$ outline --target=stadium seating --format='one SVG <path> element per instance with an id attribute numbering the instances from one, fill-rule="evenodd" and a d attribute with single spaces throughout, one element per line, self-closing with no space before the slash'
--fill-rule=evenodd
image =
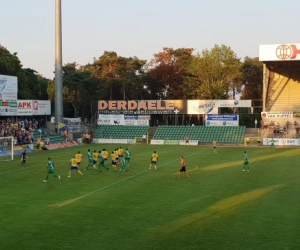
<path id="1" fill-rule="evenodd" d="M 215 139 L 219 143 L 238 144 L 243 143 L 245 134 L 246 126 L 237 126 L 219 127 L 207 126 L 209 127 L 203 126 L 174 126 L 167 125 L 163 126 L 158 126 L 158 127 L 152 139 L 176 140 L 183 140 L 187 135 L 190 140 L 197 140 L 201 143 L 212 143 Z"/>
<path id="2" fill-rule="evenodd" d="M 99 125 L 95 131 L 94 130 L 93 138 L 101 138 L 122 139 L 134 139 L 138 137 L 142 137 L 143 134 L 147 134 L 148 128 L 149 130 L 149 126 L 133 126 L 113 125 Z"/>
<path id="3" fill-rule="evenodd" d="M 36 130 L 33 131 L 33 143 L 35 144 L 39 136 L 40 137 L 41 135 L 42 140 L 45 142 L 46 137 L 49 137 L 50 141 L 49 139 L 50 144 L 60 143 L 65 141 L 65 138 L 57 134 L 54 134 L 49 131 L 50 130 L 44 129 L 43 128 L 43 133 L 40 133 L 40 131 L 36 129 Z"/>

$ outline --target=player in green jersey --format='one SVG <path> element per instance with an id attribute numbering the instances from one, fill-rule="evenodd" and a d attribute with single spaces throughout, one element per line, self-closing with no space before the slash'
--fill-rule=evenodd
<path id="1" fill-rule="evenodd" d="M 127 149 L 129 148 L 126 148 L 125 153 L 125 160 L 128 167 L 129 167 L 131 155 L 131 152 Z"/>
<path id="2" fill-rule="evenodd" d="M 120 176 L 122 171 L 124 171 L 125 173 L 126 169 L 126 162 L 124 157 L 122 156 L 124 155 L 120 155 L 119 161 L 120 159 L 119 164 L 121 164 L 118 175 L 118 178 Z"/>
<path id="3" fill-rule="evenodd" d="M 86 170 L 91 166 L 93 165 L 93 161 L 92 152 L 91 153 L 90 149 L 88 149 L 87 156 L 88 166 L 84 169 Z"/>
<path id="4" fill-rule="evenodd" d="M 98 164 L 99 168 L 99 172 L 102 172 L 101 168 L 105 168 L 108 172 L 108 169 L 105 165 L 105 160 L 103 155 L 101 151 L 99 151 L 99 156 L 98 154 L 99 162 L 99 166 Z"/>
<path id="5" fill-rule="evenodd" d="M 270 142 L 270 147 L 269 151 L 274 151 L 275 149 L 275 140 L 272 138 Z"/>
<path id="6" fill-rule="evenodd" d="M 249 158 L 245 150 L 244 152 L 244 161 L 243 170 L 241 171 L 246 171 L 246 167 L 248 172 L 249 170 Z"/>
<path id="7" fill-rule="evenodd" d="M 52 162 L 49 156 L 47 166 L 47 173 L 46 177 L 43 181 L 43 182 L 47 182 L 49 175 L 52 174 L 54 178 L 55 177 L 58 178 L 60 181 L 60 175 L 57 175 L 55 172 L 55 167 L 53 161 Z"/>

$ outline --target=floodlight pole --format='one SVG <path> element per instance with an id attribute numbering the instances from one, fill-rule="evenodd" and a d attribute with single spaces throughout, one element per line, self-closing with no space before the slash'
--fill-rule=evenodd
<path id="1" fill-rule="evenodd" d="M 55 122 L 63 122 L 63 80 L 62 75 L 63 77 L 62 64 L 62 32 L 61 11 L 61 0 L 55 0 Z"/>

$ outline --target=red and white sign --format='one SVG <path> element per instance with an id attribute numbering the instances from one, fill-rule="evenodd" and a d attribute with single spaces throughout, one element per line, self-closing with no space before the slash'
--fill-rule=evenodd
<path id="1" fill-rule="evenodd" d="M 32 114 L 32 100 L 18 100 L 17 103 L 17 115 L 26 116 L 31 116 Z"/>
<path id="2" fill-rule="evenodd" d="M 289 111 L 285 111 L 287 112 L 261 112 L 261 117 L 264 118 L 293 118 L 293 112 Z"/>
<path id="3" fill-rule="evenodd" d="M 293 61 L 300 60 L 300 43 L 295 43 L 293 44 L 280 44 L 260 45 L 259 48 L 259 60 L 262 61 Z"/>
<path id="4" fill-rule="evenodd" d="M 47 100 L 48 101 L 42 100 L 18 100 L 17 103 L 17 115 L 23 116 L 42 115 L 51 115 L 51 102 Z"/>
<path id="5" fill-rule="evenodd" d="M 48 100 L 33 100 L 32 103 L 33 101 L 32 107 L 33 111 L 33 115 L 51 115 L 51 102 Z"/>

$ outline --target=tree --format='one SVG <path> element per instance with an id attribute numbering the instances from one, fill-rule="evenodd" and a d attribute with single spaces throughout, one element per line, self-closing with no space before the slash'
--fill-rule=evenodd
<path id="1" fill-rule="evenodd" d="M 48 82 L 49 80 L 45 78 L 38 74 L 35 70 L 28 68 L 24 69 L 22 69 L 18 72 L 17 77 L 18 75 L 18 99 L 31 99 L 42 100 L 46 100 L 48 99 L 47 88 Z"/>
<path id="2" fill-rule="evenodd" d="M 206 49 L 192 58 L 191 62 L 188 68 L 188 74 L 183 84 L 184 96 L 185 98 L 196 99 L 226 99 L 230 98 L 235 99 L 235 95 L 241 91 L 241 64 L 240 60 L 232 50 L 230 47 L 223 45 L 220 46 L 216 45 L 210 50 Z"/>
<path id="3" fill-rule="evenodd" d="M 0 45 L 0 74 L 16 76 L 18 77 L 18 99 L 32 99 L 43 100 L 48 99 L 47 93 L 46 89 L 48 80 L 37 73 L 34 69 L 26 68 L 22 68 L 22 65 L 16 53 L 11 54 L 6 48 Z"/>
<path id="4" fill-rule="evenodd" d="M 89 116 L 88 111 L 90 107 L 90 103 L 92 100 L 97 98 L 96 94 L 97 92 L 95 87 L 99 84 L 96 78 L 92 76 L 92 74 L 86 71 L 81 67 L 80 67 L 75 63 L 69 63 L 64 66 L 63 69 L 64 74 L 63 79 L 63 95 L 64 103 L 72 106 L 73 110 L 72 117 L 79 117 L 77 116 L 85 117 Z M 47 88 L 48 94 L 51 100 L 54 101 L 55 89 L 55 85 L 54 81 L 50 81 Z M 63 109 L 66 109 L 65 105 Z M 67 111 L 63 113 L 68 113 Z"/>
<path id="5" fill-rule="evenodd" d="M 0 44 L 0 74 L 6 75 L 17 76 L 22 67 L 21 63 L 18 57 L 16 52 L 12 54 L 4 47 Z"/>
<path id="6" fill-rule="evenodd" d="M 255 57 L 254 58 L 246 57 L 245 58 L 242 67 L 242 74 L 244 87 L 243 89 L 241 98 L 244 99 L 262 100 L 263 86 L 263 63 L 259 61 L 259 58 Z"/>
<path id="7" fill-rule="evenodd" d="M 131 99 L 132 96 L 135 96 L 135 93 L 131 91 L 129 92 L 132 88 L 139 89 L 143 73 L 143 67 L 147 61 L 141 60 L 136 57 L 129 57 L 129 58 L 118 56 L 116 52 L 105 51 L 104 54 L 97 59 L 94 60 L 93 64 L 87 65 L 86 64 L 85 69 L 92 73 L 99 81 L 102 86 L 98 86 L 98 89 L 101 89 L 107 93 L 107 99 Z"/>
<path id="8" fill-rule="evenodd" d="M 163 51 L 153 55 L 154 57 L 147 66 L 148 79 L 148 84 L 147 88 L 152 92 L 152 95 L 158 99 L 173 99 L 182 98 L 183 93 L 182 84 L 187 74 L 187 69 L 190 62 L 192 58 L 193 48 L 180 48 L 176 49 L 170 48 L 163 48 Z"/>

